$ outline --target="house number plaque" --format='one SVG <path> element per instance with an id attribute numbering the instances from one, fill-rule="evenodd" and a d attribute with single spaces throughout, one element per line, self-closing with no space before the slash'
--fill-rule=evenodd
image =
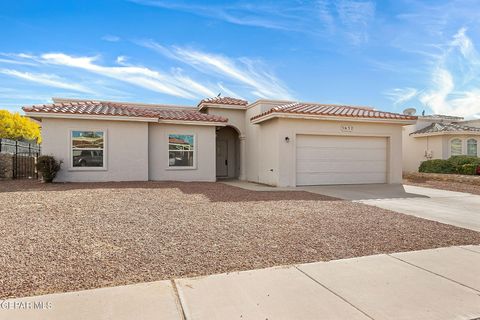
<path id="1" fill-rule="evenodd" d="M 340 127 L 341 132 L 352 132 L 354 128 L 352 125 L 341 125 L 341 129 Z"/>

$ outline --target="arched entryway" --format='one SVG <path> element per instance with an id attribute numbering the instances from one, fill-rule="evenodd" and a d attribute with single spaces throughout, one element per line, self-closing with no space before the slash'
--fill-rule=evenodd
<path id="1" fill-rule="evenodd" d="M 216 175 L 218 179 L 235 178 L 239 178 L 240 174 L 240 140 L 238 131 L 234 127 L 228 126 L 217 129 L 216 134 Z"/>

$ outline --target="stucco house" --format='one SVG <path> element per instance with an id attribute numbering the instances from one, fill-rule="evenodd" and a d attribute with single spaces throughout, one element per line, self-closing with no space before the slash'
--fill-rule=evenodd
<path id="1" fill-rule="evenodd" d="M 433 159 L 447 159 L 453 155 L 459 155 L 480 156 L 479 143 L 480 145 L 480 119 L 474 120 L 465 120 L 461 117 L 440 115 L 427 115 L 425 116 L 418 116 L 418 120 L 415 124 L 404 126 L 403 133 L 403 160 L 405 172 L 417 172 L 420 164 L 423 161 Z"/>
<path id="2" fill-rule="evenodd" d="M 63 161 L 63 166 L 57 177 L 57 181 L 139 181 L 152 180 L 213 181 L 224 178 L 234 178 L 277 186 L 379 183 L 402 183 L 402 127 L 416 123 L 416 116 L 377 111 L 372 108 L 286 101 L 260 100 L 250 103 L 244 100 L 226 97 L 216 97 L 203 100 L 195 107 L 65 99 L 55 99 L 53 104 L 28 106 L 23 108 L 26 115 L 42 122 L 42 153 L 54 156 Z"/>

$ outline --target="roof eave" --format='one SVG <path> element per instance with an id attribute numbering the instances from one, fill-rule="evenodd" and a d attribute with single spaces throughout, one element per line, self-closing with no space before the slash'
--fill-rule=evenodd
<path id="1" fill-rule="evenodd" d="M 405 125 L 412 124 L 416 123 L 416 119 L 409 120 L 407 119 L 400 119 L 378 118 L 359 117 L 339 116 L 319 115 L 307 114 L 287 113 L 273 112 L 261 116 L 256 118 L 254 117 L 249 120 L 254 124 L 258 124 L 271 119 L 276 118 L 306 119 L 311 120 L 318 120 L 341 121 L 361 122 L 382 123 L 388 123 Z"/>
<path id="2" fill-rule="evenodd" d="M 26 116 L 37 119 L 47 118 L 66 119 L 98 120 L 115 121 L 123 121 L 146 122 L 159 122 L 157 117 L 135 117 L 130 116 L 94 115 L 79 114 L 67 113 L 60 113 L 40 112 L 24 111 Z"/>
<path id="3" fill-rule="evenodd" d="M 222 126 L 226 125 L 226 121 L 198 120 L 190 120 L 168 119 L 160 119 L 157 117 L 142 117 L 120 116 L 96 115 L 75 114 L 63 113 L 56 113 L 34 112 L 25 112 L 26 116 L 36 119 L 48 118 L 63 119 L 70 119 L 93 120 L 120 121 L 150 122 L 153 123 L 169 123 L 173 124 L 194 125 L 201 125 Z"/>
<path id="4" fill-rule="evenodd" d="M 225 126 L 227 125 L 227 121 L 211 121 L 191 120 L 178 120 L 164 119 L 160 119 L 159 118 L 158 123 L 170 124 L 191 125 L 212 126 Z"/>
<path id="5" fill-rule="evenodd" d="M 480 131 L 443 131 L 439 132 L 419 133 L 411 133 L 410 136 L 417 138 L 424 137 L 435 136 L 450 135 L 448 136 L 455 135 L 480 135 Z"/>

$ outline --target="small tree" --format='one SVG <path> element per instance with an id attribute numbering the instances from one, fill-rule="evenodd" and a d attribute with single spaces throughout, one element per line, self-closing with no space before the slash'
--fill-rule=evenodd
<path id="1" fill-rule="evenodd" d="M 44 155 L 39 157 L 36 165 L 37 169 L 42 175 L 43 181 L 47 183 L 49 183 L 53 182 L 53 181 L 61 167 L 62 162 L 61 161 L 57 161 L 53 156 Z"/>
<path id="2" fill-rule="evenodd" d="M 35 141 L 35 140 L 39 143 L 41 142 L 40 127 L 37 123 L 26 117 L 22 116 L 18 113 L 12 113 L 6 110 L 0 110 L 0 138 L 6 138 L 16 140 L 20 140 Z"/>

